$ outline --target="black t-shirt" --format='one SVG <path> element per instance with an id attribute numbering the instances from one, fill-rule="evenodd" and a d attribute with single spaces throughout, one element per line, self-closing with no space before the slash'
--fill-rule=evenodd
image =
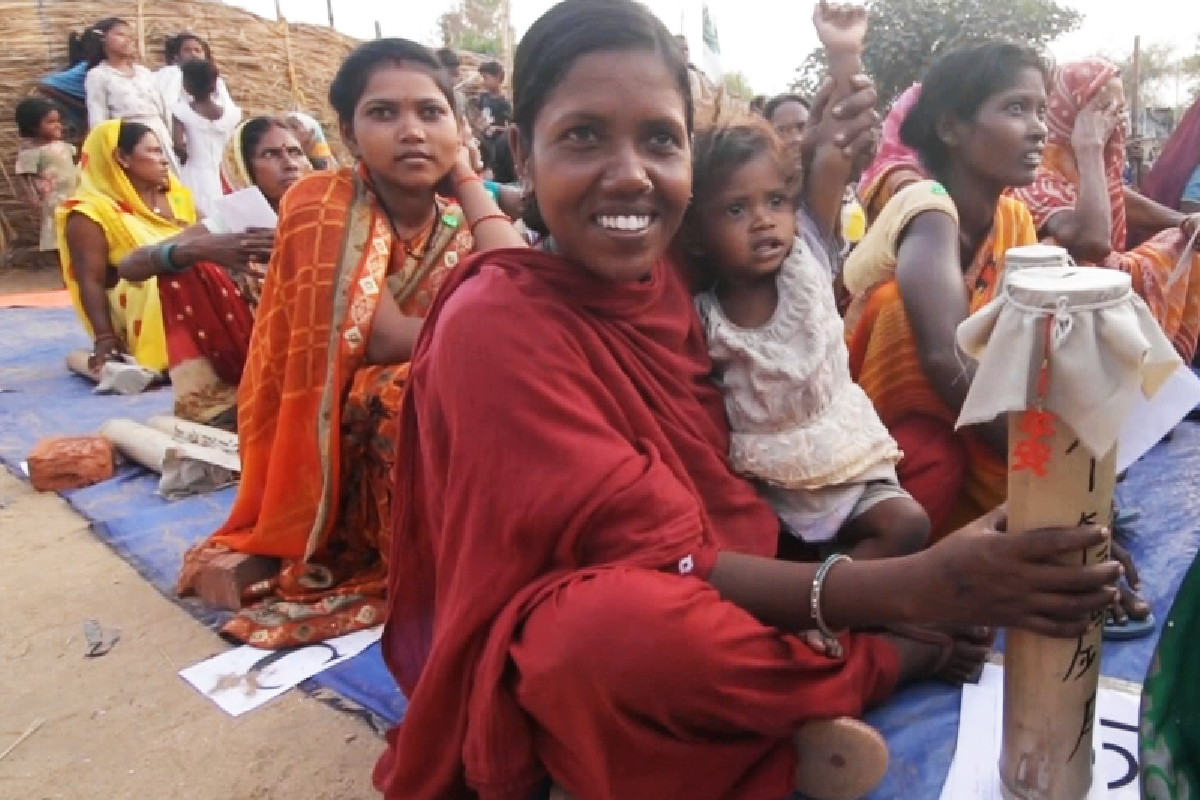
<path id="1" fill-rule="evenodd" d="M 490 126 L 496 126 L 501 127 L 506 126 L 511 122 L 512 112 L 512 105 L 504 96 L 485 93 L 480 95 L 478 100 L 480 119 L 480 126 L 483 130 Z"/>

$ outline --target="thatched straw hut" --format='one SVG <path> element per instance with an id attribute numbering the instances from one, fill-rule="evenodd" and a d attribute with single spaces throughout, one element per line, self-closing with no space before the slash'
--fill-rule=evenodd
<path id="1" fill-rule="evenodd" d="M 357 41 L 325 27 L 268 20 L 218 2 L 171 0 L 19 0 L 0 0 L 0 17 L 3 21 L 4 45 L 0 50 L 0 107 L 9 117 L 0 122 L 0 241 L 6 219 L 16 234 L 18 248 L 36 243 L 38 227 L 35 214 L 22 203 L 15 192 L 11 175 L 19 140 L 10 114 L 18 101 L 32 92 L 38 78 L 66 67 L 68 35 L 108 16 L 120 16 L 137 27 L 143 46 L 144 62 L 153 70 L 162 65 L 163 39 L 186 29 L 208 39 L 231 94 L 248 115 L 300 109 L 317 117 L 336 140 L 336 124 L 326 101 L 327 89 L 341 61 Z"/>

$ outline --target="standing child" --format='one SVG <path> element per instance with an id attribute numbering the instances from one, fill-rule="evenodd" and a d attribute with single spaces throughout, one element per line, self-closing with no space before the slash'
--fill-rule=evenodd
<path id="1" fill-rule="evenodd" d="M 76 148 L 63 140 L 63 125 L 58 108 L 50 101 L 42 98 L 30 97 L 18 103 L 15 113 L 17 127 L 22 140 L 17 157 L 15 170 L 27 201 L 39 210 L 41 217 L 39 244 L 39 267 L 59 266 L 54 212 L 56 208 L 74 192 L 78 177 L 75 161 Z"/>
<path id="2" fill-rule="evenodd" d="M 808 544 L 845 550 L 852 558 L 875 559 L 907 555 L 925 547 L 930 523 L 922 508 L 900 487 L 895 468 L 902 455 L 863 391 L 851 379 L 843 326 L 831 288 L 832 234 L 842 203 L 795 211 L 794 162 L 766 122 L 757 121 L 704 131 L 694 139 L 693 204 L 689 211 L 689 239 L 713 283 L 696 300 L 732 427 L 731 460 L 734 469 L 756 480 L 789 532 Z M 820 3 L 814 21 L 834 65 L 835 97 L 848 90 L 858 59 L 845 56 L 861 46 L 866 21 L 863 9 L 832 8 Z M 852 165 L 842 152 L 815 153 L 810 174 L 815 185 L 843 185 Z M 838 642 L 812 631 L 805 638 L 817 651 L 840 655 Z M 815 125 L 823 109 L 813 109 Z"/>
<path id="3" fill-rule="evenodd" d="M 192 193 L 197 210 L 205 217 L 214 214 L 214 202 L 224 194 L 220 173 L 221 164 L 227 143 L 241 121 L 242 111 L 230 101 L 221 101 L 217 88 L 220 73 L 210 61 L 194 60 L 182 63 L 184 96 L 173 108 L 173 137 L 175 152 L 181 164 L 178 177 Z"/>

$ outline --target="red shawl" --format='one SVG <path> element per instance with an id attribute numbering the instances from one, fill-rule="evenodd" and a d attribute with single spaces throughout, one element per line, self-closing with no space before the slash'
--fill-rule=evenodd
<path id="1" fill-rule="evenodd" d="M 526 800 L 544 774 L 536 759 L 530 725 L 509 688 L 509 645 L 526 612 L 565 581 L 619 564 L 707 576 L 720 548 L 769 557 L 777 547 L 778 520 L 751 487 L 727 468 L 728 429 L 720 396 L 709 380 L 710 365 L 691 299 L 675 270 L 664 261 L 647 282 L 619 285 L 603 281 L 554 255 L 527 249 L 488 252 L 464 262 L 440 294 L 423 327 L 402 412 L 389 589 L 390 615 L 383 641 L 386 662 L 411 701 L 404 722 L 389 734 L 389 747 L 375 771 L 376 784 L 388 798 L 468 798 L 476 791 L 483 800 Z"/>

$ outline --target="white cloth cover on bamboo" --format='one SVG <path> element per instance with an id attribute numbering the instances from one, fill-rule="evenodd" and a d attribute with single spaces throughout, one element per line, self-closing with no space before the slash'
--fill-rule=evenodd
<path id="1" fill-rule="evenodd" d="M 1002 414 L 1031 408 L 1037 402 L 1039 369 L 1045 356 L 1049 378 L 1041 406 L 1066 422 L 1093 456 L 1104 457 L 1115 445 L 1139 392 L 1149 400 L 1183 363 L 1142 300 L 1132 290 L 1130 275 L 1109 269 L 1070 266 L 1025 268 L 1007 277 L 1001 294 L 958 327 L 957 340 L 960 349 L 979 363 L 957 423 L 958 427 L 990 421 Z"/>

